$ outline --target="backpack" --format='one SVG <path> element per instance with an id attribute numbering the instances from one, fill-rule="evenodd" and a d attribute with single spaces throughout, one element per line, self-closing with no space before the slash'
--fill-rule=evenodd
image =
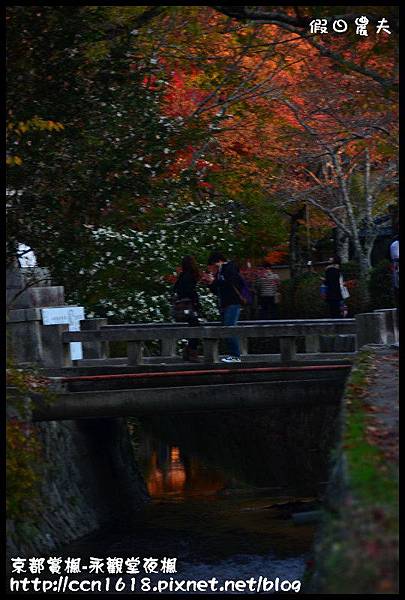
<path id="1" fill-rule="evenodd" d="M 241 293 L 244 298 L 246 302 L 246 304 L 252 304 L 253 302 L 253 296 L 251 291 L 246 280 L 241 276 L 241 278 L 243 282 Z"/>
<path id="2" fill-rule="evenodd" d="M 342 298 L 344 300 L 345 300 L 350 297 L 350 294 L 345 284 L 344 283 L 342 275 L 341 275 L 339 280 Z"/>
<path id="3" fill-rule="evenodd" d="M 247 282 L 246 281 L 241 275 L 239 275 L 241 280 L 242 286 L 240 290 L 235 286 L 232 286 L 234 290 L 240 299 L 242 305 L 247 305 L 252 304 L 253 300 L 253 297 Z"/>

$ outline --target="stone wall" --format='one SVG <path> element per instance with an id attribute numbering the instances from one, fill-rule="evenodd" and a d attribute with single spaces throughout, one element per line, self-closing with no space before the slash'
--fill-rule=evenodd
<path id="1" fill-rule="evenodd" d="M 7 557 L 41 555 L 97 529 L 108 522 L 130 517 L 131 513 L 139 509 L 148 498 L 145 486 L 137 467 L 125 419 L 90 419 L 85 420 L 39 423 L 36 427 L 43 445 L 43 475 L 41 487 L 41 506 L 36 523 L 7 522 Z"/>
<path id="2" fill-rule="evenodd" d="M 116 418 L 56 421 L 37 423 L 33 426 L 43 445 L 40 500 L 35 519 L 22 522 L 7 521 L 7 556 L 22 556 L 42 555 L 62 545 L 89 533 L 116 519 L 127 518 L 148 499 L 146 488 L 137 467 L 125 419 Z M 7 325 L 8 351 L 18 367 L 27 362 L 43 366 L 59 364 L 63 357 L 60 353 L 60 328 L 68 328 L 64 325 L 42 326 L 42 307 L 64 306 L 64 287 L 53 286 L 47 269 L 28 269 L 12 268 L 7 270 L 7 300 L 8 306 Z M 7 405 L 7 417 L 23 420 L 11 401 Z M 24 401 L 26 413 L 25 420 L 30 420 L 30 401 L 27 397 Z"/>
<path id="3" fill-rule="evenodd" d="M 381 344 L 365 345 L 357 357 L 350 377 L 346 385 L 338 424 L 339 442 L 335 447 L 321 521 L 314 549 L 314 571 L 309 573 L 304 593 L 323 594 L 367 594 L 376 593 L 397 594 L 399 565 L 398 550 L 399 515 L 398 482 L 398 423 L 399 419 L 398 360 L 395 347 Z"/>

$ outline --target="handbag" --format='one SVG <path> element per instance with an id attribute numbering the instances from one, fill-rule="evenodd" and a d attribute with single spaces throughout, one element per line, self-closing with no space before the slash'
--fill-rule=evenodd
<path id="1" fill-rule="evenodd" d="M 176 322 L 187 322 L 189 318 L 193 316 L 197 316 L 197 312 L 194 305 L 192 300 L 188 298 L 179 299 L 175 296 L 172 300 L 172 316 Z"/>
<path id="2" fill-rule="evenodd" d="M 348 308 L 346 304 L 342 301 L 341 305 L 340 306 L 340 313 L 342 318 L 346 318 L 348 315 Z"/>
<path id="3" fill-rule="evenodd" d="M 340 287 L 341 291 L 342 299 L 345 300 L 350 297 L 350 294 L 347 288 L 344 284 L 343 278 L 341 275 L 339 280 L 340 284 Z"/>

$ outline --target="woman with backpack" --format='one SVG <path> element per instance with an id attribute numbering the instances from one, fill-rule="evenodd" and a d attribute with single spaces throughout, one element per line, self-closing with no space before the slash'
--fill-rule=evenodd
<path id="1" fill-rule="evenodd" d="M 199 269 L 196 261 L 193 256 L 188 255 L 183 257 L 182 264 L 182 270 L 172 289 L 175 296 L 173 303 L 173 313 L 174 317 L 177 322 L 187 322 L 191 327 L 199 325 L 199 314 L 201 311 L 201 307 L 197 290 L 197 285 L 201 278 Z M 198 345 L 198 339 L 189 339 L 187 345 L 183 351 L 183 359 L 188 361 L 195 362 L 199 362 L 197 349 Z"/>

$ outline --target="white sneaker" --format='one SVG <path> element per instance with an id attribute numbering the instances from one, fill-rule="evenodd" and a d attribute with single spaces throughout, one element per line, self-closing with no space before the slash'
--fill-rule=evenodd
<path id="1" fill-rule="evenodd" d="M 221 359 L 221 362 L 232 363 L 240 363 L 241 361 L 242 360 L 238 357 L 232 356 L 228 356 L 226 357 Z"/>

